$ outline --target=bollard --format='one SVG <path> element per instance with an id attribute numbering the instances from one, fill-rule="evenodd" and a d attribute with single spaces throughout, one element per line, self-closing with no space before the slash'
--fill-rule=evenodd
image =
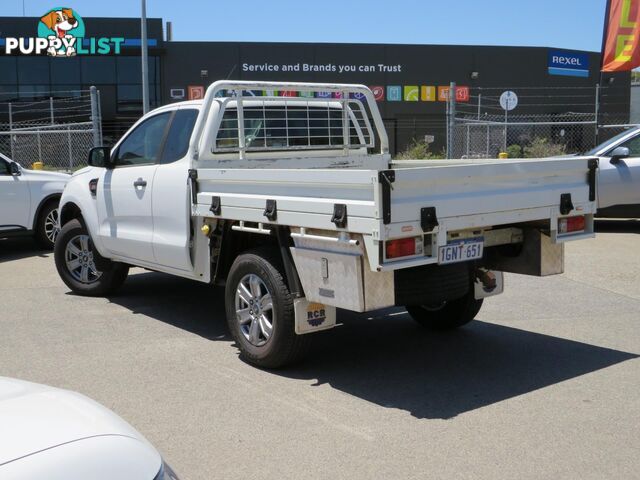
<path id="1" fill-rule="evenodd" d="M 508 153 L 506 152 L 500 152 L 498 158 L 501 159 L 508 159 Z"/>
<path id="2" fill-rule="evenodd" d="M 43 162 L 39 161 L 32 163 L 32 169 L 35 170 L 43 170 Z"/>

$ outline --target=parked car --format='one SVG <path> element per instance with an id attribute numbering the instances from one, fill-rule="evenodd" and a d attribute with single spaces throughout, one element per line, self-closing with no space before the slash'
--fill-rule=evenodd
<path id="1" fill-rule="evenodd" d="M 244 359 L 266 369 L 284 366 L 300 358 L 308 342 L 308 334 L 336 326 L 336 307 L 361 312 L 403 305 L 417 324 L 438 330 L 458 328 L 474 319 L 486 297 L 502 293 L 504 271 L 541 276 L 563 273 L 563 242 L 593 237 L 598 159 L 594 158 L 496 160 L 391 160 L 387 134 L 372 91 L 361 85 L 221 81 L 210 85 L 203 100 L 170 104 L 150 112 L 135 124 L 113 148 L 99 147 L 91 150 L 88 167 L 75 173 L 60 202 L 62 229 L 55 247 L 55 261 L 60 277 L 72 291 L 82 295 L 108 295 L 124 283 L 130 264 L 206 283 L 225 285 L 227 323 Z M 244 92 L 278 90 L 293 96 L 244 96 Z"/>
<path id="2" fill-rule="evenodd" d="M 41 247 L 47 249 L 53 249 L 56 238 L 60 230 L 58 215 L 58 204 L 66 183 L 71 175 L 61 173 L 29 170 L 24 168 L 4 155 L 0 154 L 0 238 L 29 235 L 34 236 Z"/>
<path id="3" fill-rule="evenodd" d="M 598 205 L 597 216 L 612 218 L 640 218 L 640 128 L 634 128 L 623 132 L 585 153 L 585 155 L 594 155 L 600 157 L 598 188 Z"/>
<path id="4" fill-rule="evenodd" d="M 0 376 L 0 478 L 10 480 L 31 480 L 36 479 L 59 480 L 177 480 L 177 476 L 151 444 L 129 424 L 105 407 L 78 393 Z"/>

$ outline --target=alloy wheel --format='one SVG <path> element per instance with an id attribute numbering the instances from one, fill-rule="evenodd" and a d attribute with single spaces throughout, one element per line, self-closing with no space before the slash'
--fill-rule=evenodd
<path id="1" fill-rule="evenodd" d="M 101 277 L 102 272 L 98 271 L 95 265 L 92 251 L 90 247 L 90 239 L 88 235 L 77 235 L 68 242 L 65 249 L 65 260 L 67 268 L 72 277 L 77 281 L 86 284 L 90 284 L 95 282 Z"/>
<path id="2" fill-rule="evenodd" d="M 59 222 L 59 209 L 55 209 L 50 211 L 46 217 L 44 223 L 44 231 L 47 238 L 53 245 L 61 229 Z"/>
<path id="3" fill-rule="evenodd" d="M 238 284 L 235 297 L 235 303 L 236 317 L 243 335 L 252 345 L 260 347 L 266 344 L 272 336 L 273 328 L 274 311 L 272 297 L 265 283 L 256 274 L 249 274 L 244 276 Z"/>

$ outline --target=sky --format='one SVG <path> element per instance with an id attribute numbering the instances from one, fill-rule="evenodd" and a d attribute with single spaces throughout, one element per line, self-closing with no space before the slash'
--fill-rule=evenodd
<path id="1" fill-rule="evenodd" d="M 330 42 L 538 46 L 597 51 L 601 49 L 603 21 L 606 0 L 401 0 L 392 1 L 370 0 L 322 0 L 317 2 L 285 0 L 244 0 L 240 2 L 208 0 L 147 0 L 147 16 L 172 21 L 174 40 L 230 41 Z M 83 17 L 136 17 L 140 15 L 141 0 L 71 0 L 63 6 L 61 0 L 2 0 L 2 16 L 22 16 L 24 5 L 26 16 L 41 16 L 53 7 L 71 7 Z"/>

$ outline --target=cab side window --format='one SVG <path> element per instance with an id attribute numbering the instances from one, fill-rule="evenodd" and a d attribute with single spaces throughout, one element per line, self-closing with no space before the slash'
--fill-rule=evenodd
<path id="1" fill-rule="evenodd" d="M 189 145 L 189 143 L 198 114 L 198 110 L 194 109 L 181 109 L 176 111 L 171 124 L 165 145 L 161 162 L 163 164 L 171 163 L 180 159 L 186 155 Z"/>
<path id="2" fill-rule="evenodd" d="M 1 159 L 0 160 L 0 175 L 9 175 L 10 173 L 9 167 L 8 163 Z"/>
<path id="3" fill-rule="evenodd" d="M 166 112 L 152 117 L 143 122 L 132 131 L 121 144 L 118 149 L 115 161 L 116 167 L 124 166 L 153 164 L 157 161 L 171 114 L 171 112 Z"/>
<path id="4" fill-rule="evenodd" d="M 620 146 L 626 147 L 629 149 L 631 158 L 632 157 L 640 157 L 640 135 L 629 140 Z"/>

